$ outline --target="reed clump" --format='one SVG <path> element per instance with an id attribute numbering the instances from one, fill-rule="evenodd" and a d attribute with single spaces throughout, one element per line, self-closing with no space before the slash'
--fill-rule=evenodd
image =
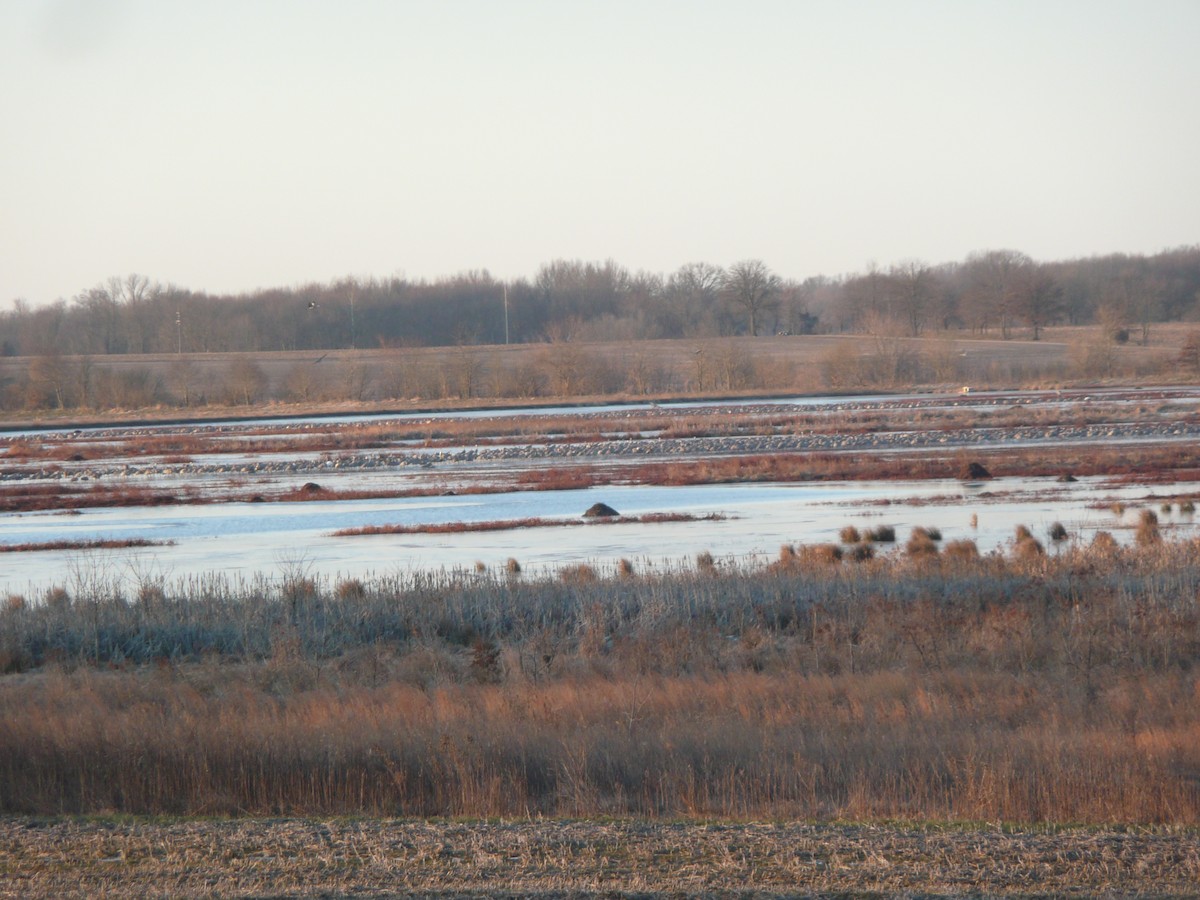
<path id="1" fill-rule="evenodd" d="M 1138 524 L 1135 531 L 1135 539 L 1138 545 L 1144 547 L 1153 546 L 1161 541 L 1158 516 L 1153 510 L 1145 509 L 1140 513 Z"/>
<path id="2" fill-rule="evenodd" d="M 865 539 L 877 543 L 893 543 L 896 539 L 895 527 L 888 525 L 880 525 L 868 530 L 865 534 Z"/>

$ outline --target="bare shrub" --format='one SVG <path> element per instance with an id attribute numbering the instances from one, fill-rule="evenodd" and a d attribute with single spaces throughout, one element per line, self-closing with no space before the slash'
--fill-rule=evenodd
<path id="1" fill-rule="evenodd" d="M 1014 555 L 1017 559 L 1025 561 L 1032 561 L 1043 557 L 1045 554 L 1044 546 L 1035 538 L 1031 534 L 1027 534 L 1023 537 L 1018 538 L 1014 546 Z"/>
<path id="2" fill-rule="evenodd" d="M 858 544 L 862 539 L 862 535 L 858 528 L 852 525 L 847 525 L 842 528 L 839 534 L 840 539 L 843 543 L 850 544 Z"/>
<path id="3" fill-rule="evenodd" d="M 944 559 L 956 563 L 970 563 L 980 560 L 980 555 L 976 541 L 968 539 L 960 539 L 947 542 L 942 551 Z"/>
<path id="4" fill-rule="evenodd" d="M 1069 535 L 1064 525 L 1060 522 L 1055 522 L 1048 528 L 1048 536 L 1050 540 L 1056 543 L 1060 543 L 1068 538 Z"/>
<path id="5" fill-rule="evenodd" d="M 492 684 L 499 683 L 502 679 L 501 654 L 501 647 L 494 641 L 481 638 L 473 643 L 470 671 L 474 680 L 480 683 Z"/>
<path id="6" fill-rule="evenodd" d="M 860 542 L 849 547 L 846 552 L 845 557 L 851 561 L 856 562 L 866 562 L 875 558 L 875 549 L 872 543 L 866 542 Z"/>
<path id="7" fill-rule="evenodd" d="M 71 605 L 72 599 L 68 591 L 63 586 L 52 586 L 45 591 L 43 600 L 47 607 L 56 610 L 61 610 L 68 609 Z"/>
<path id="8" fill-rule="evenodd" d="M 584 584 L 598 581 L 598 575 L 594 568 L 587 564 L 582 563 L 564 567 L 560 569 L 559 576 L 564 583 L 573 584 Z"/>
<path id="9" fill-rule="evenodd" d="M 798 549 L 797 554 L 800 565 L 804 567 L 824 567 L 836 565 L 843 559 L 843 550 L 839 545 L 830 543 L 811 545 L 801 545 Z"/>
<path id="10" fill-rule="evenodd" d="M 873 528 L 866 532 L 866 539 L 876 543 L 890 543 L 895 542 L 896 538 L 895 527 L 888 525 L 881 525 Z"/>
<path id="11" fill-rule="evenodd" d="M 1158 517 L 1153 510 L 1146 509 L 1141 512 L 1135 534 L 1136 543 L 1141 547 L 1146 547 L 1158 544 L 1161 540 Z"/>
<path id="12" fill-rule="evenodd" d="M 339 601 L 356 601 L 364 599 L 367 593 L 365 584 L 359 579 L 354 578 L 339 581 L 335 589 L 335 595 Z"/>
<path id="13" fill-rule="evenodd" d="M 506 561 L 505 568 L 506 573 L 511 576 L 519 575 L 522 570 L 521 564 L 519 562 L 515 557 L 511 557 Z"/>
<path id="14" fill-rule="evenodd" d="M 1114 536 L 1108 531 L 1101 530 L 1095 533 L 1090 544 L 1090 552 L 1094 554 L 1105 555 L 1110 555 L 1116 553 L 1119 549 L 1119 545 Z"/>
<path id="15" fill-rule="evenodd" d="M 913 529 L 909 539 L 905 546 L 905 552 L 909 557 L 918 558 L 932 558 L 937 556 L 939 552 L 937 544 L 924 529 Z"/>
<path id="16" fill-rule="evenodd" d="M 633 564 L 628 558 L 621 558 L 617 564 L 617 573 L 619 577 L 627 579 L 633 577 L 635 573 L 635 569 Z"/>
<path id="17" fill-rule="evenodd" d="M 234 360 L 229 369 L 226 378 L 226 399 L 233 404 L 249 405 L 263 399 L 269 382 L 264 371 L 252 357 L 244 356 Z"/>

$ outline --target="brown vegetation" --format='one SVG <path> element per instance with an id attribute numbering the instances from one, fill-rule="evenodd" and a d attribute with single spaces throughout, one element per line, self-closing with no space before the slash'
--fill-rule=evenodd
<path id="1" fill-rule="evenodd" d="M 333 532 L 334 537 L 400 534 L 448 534 L 556 527 L 613 525 L 618 524 L 658 524 L 700 521 L 720 521 L 725 518 L 722 514 L 714 513 L 700 516 L 680 513 L 652 513 L 636 516 L 604 516 L 586 521 L 579 519 L 550 519 L 537 517 L 509 520 L 498 520 L 479 522 L 457 522 L 408 525 L 392 524 L 341 529 Z"/>
<path id="2" fill-rule="evenodd" d="M 1193 665 L 1200 652 L 1200 573 L 1193 544 L 1162 543 L 1104 554 L 1076 547 L 1037 560 L 945 553 L 924 560 L 893 553 L 850 566 L 825 547 L 796 550 L 799 565 L 744 572 L 701 555 L 699 571 L 611 578 L 583 565 L 539 581 L 508 573 L 396 577 L 333 589 L 310 579 L 290 579 L 275 591 L 196 582 L 181 594 L 151 584 L 132 600 L 102 588 L 8 604 L 0 617 L 0 774 L 0 809 L 11 814 L 83 812 L 430 815 L 610 815 L 1200 823 L 1200 687 Z"/>
<path id="3" fill-rule="evenodd" d="M 62 540 L 13 544 L 0 544 L 0 553 L 70 550 L 123 549 L 142 547 L 167 545 L 169 542 L 133 538 L 123 539 Z"/>

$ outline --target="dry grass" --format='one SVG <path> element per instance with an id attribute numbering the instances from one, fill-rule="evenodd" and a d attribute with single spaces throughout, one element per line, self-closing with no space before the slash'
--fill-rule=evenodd
<path id="1" fill-rule="evenodd" d="M 333 536 L 362 536 L 398 534 L 446 534 L 579 526 L 596 526 L 626 524 L 660 524 L 702 521 L 720 521 L 725 518 L 723 514 L 713 513 L 700 516 L 680 513 L 653 513 L 636 516 L 619 516 L 584 519 L 549 519 L 536 517 L 508 520 L 495 520 L 479 522 L 459 522 L 410 525 L 392 524 L 341 529 L 333 532 Z"/>
<path id="2" fill-rule="evenodd" d="M 602 573 L 582 565 L 533 581 L 508 572 L 326 584 L 299 575 L 277 586 L 193 583 L 184 594 L 148 583 L 131 599 L 103 588 L 25 599 L 0 610 L 0 723 L 0 810 L 7 813 L 304 814 L 696 817 L 1200 823 L 1200 686 L 1194 664 L 1200 653 L 1200 571 L 1193 544 L 1164 543 L 1105 553 L 1076 546 L 1036 559 L 949 553 L 918 559 L 896 552 L 848 565 L 827 545 L 790 551 L 770 570 L 742 571 L 701 554 L 696 569 L 667 574 Z"/>
<path id="3" fill-rule="evenodd" d="M 53 541 L 13 544 L 0 544 L 0 553 L 29 552 L 71 550 L 98 550 L 121 549 L 154 546 L 167 546 L 170 542 L 133 538 L 129 539 L 58 540 Z"/>

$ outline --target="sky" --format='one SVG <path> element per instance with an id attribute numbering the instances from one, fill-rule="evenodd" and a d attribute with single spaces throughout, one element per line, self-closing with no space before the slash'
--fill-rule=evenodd
<path id="1" fill-rule="evenodd" d="M 1200 241 L 1200 2 L 1194 0 L 432 0 L 0 0 L 0 310 L 17 298 L 38 306 L 131 273 L 198 291 L 234 293 L 355 277 L 430 279 L 483 268 L 499 279 L 532 278 L 541 264 L 557 259 L 614 260 L 632 270 L 667 274 L 685 263 L 760 259 L 785 278 L 830 277 L 914 259 L 937 265 L 986 249 L 1015 248 L 1043 261 L 1118 252 L 1147 254 Z"/>

